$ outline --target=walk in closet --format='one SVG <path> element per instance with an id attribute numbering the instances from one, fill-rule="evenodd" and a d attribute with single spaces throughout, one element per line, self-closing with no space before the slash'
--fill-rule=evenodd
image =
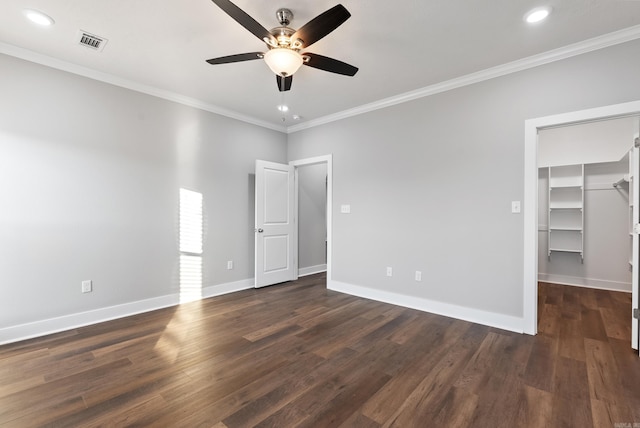
<path id="1" fill-rule="evenodd" d="M 638 126 L 638 118 L 618 119 L 544 130 L 539 132 L 538 267 L 539 281 L 631 292 L 632 269 L 631 263 L 633 205 L 630 190 L 635 186 L 630 153 Z"/>

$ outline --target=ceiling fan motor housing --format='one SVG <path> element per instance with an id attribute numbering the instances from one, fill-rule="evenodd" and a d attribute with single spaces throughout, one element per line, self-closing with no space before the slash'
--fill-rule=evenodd
<path id="1" fill-rule="evenodd" d="M 281 26 L 288 26 L 293 19 L 293 14 L 291 10 L 286 8 L 281 8 L 277 10 L 276 15 L 277 19 Z"/>

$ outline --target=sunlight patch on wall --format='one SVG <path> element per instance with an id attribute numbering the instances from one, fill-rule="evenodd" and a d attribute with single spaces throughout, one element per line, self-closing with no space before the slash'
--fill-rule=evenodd
<path id="1" fill-rule="evenodd" d="M 180 261 L 180 303 L 202 299 L 202 263 L 203 241 L 203 196 L 201 193 L 181 188 L 180 192 L 179 215 L 179 241 Z"/>

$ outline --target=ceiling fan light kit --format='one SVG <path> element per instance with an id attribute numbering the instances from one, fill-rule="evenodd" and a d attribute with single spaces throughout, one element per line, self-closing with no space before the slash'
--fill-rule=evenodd
<path id="1" fill-rule="evenodd" d="M 276 81 L 280 92 L 291 90 L 292 78 L 293 74 L 303 65 L 342 75 L 351 76 L 357 74 L 358 68 L 338 60 L 308 52 L 300 52 L 330 33 L 347 20 L 351 15 L 343 5 L 339 4 L 319 15 L 297 30 L 287 27 L 293 18 L 292 10 L 284 8 L 278 9 L 276 15 L 280 26 L 269 31 L 229 0 L 211 0 L 221 9 L 245 28 L 265 43 L 268 49 L 266 53 L 258 52 L 231 55 L 207 60 L 208 64 L 224 64 L 259 59 L 263 59 L 276 76 Z"/>
<path id="2" fill-rule="evenodd" d="M 277 75 L 284 77 L 293 75 L 303 64 L 303 58 L 299 53 L 291 49 L 285 48 L 272 48 L 264 54 L 264 60 L 271 70 Z"/>

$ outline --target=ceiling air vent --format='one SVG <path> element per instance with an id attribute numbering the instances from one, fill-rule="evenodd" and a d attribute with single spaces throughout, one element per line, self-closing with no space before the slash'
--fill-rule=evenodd
<path id="1" fill-rule="evenodd" d="M 80 45 L 99 51 L 102 51 L 108 40 L 106 39 L 81 30 L 79 30 L 77 34 L 77 40 Z"/>

